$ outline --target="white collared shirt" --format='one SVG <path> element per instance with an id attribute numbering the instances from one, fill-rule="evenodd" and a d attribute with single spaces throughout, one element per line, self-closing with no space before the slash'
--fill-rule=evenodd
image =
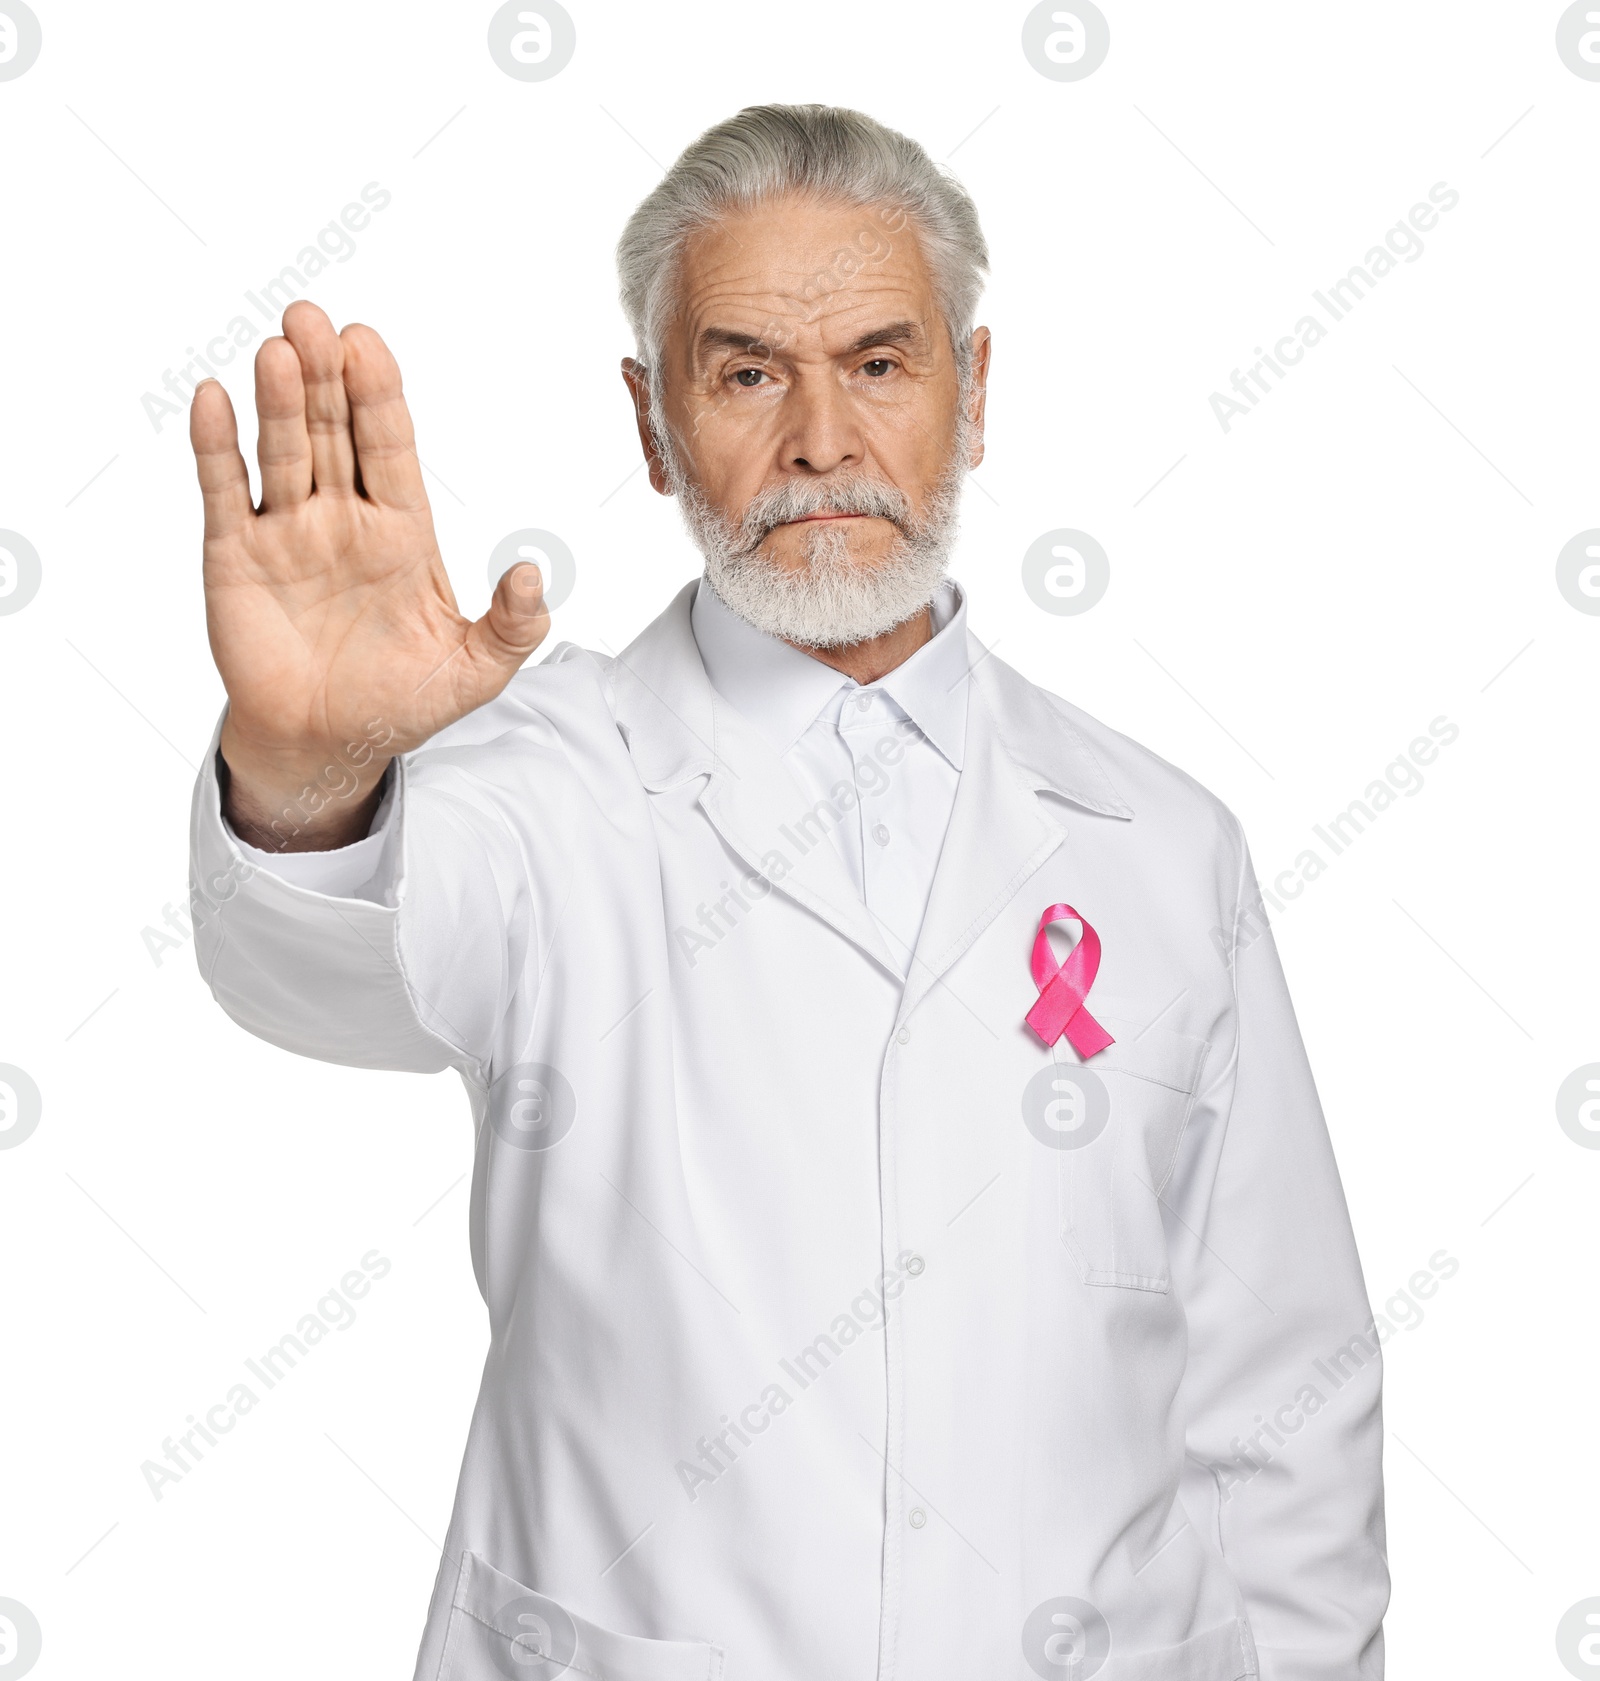
<path id="1" fill-rule="evenodd" d="M 755 627 L 729 609 L 702 578 L 692 608 L 690 625 L 712 687 L 766 738 L 806 796 L 797 818 L 809 812 L 828 834 L 903 974 L 916 944 L 960 777 L 966 721 L 968 670 L 965 600 L 954 583 L 944 583 L 931 606 L 934 636 L 905 662 L 867 686 Z"/>

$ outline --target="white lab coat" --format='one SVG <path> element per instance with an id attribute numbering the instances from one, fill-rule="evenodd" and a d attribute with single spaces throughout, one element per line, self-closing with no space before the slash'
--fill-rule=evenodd
<path id="1" fill-rule="evenodd" d="M 221 819 L 213 752 L 207 754 L 192 808 L 198 963 L 222 1007 L 249 1031 L 297 1053 L 354 1066 L 461 1073 L 477 1134 L 470 1242 L 493 1337 L 416 1671 L 417 1681 L 483 1681 L 563 1673 L 623 1681 L 958 1681 L 1061 1676 L 1070 1681 L 1353 1681 L 1381 1676 L 1385 1603 L 1377 1345 L 1328 1136 L 1237 821 L 1214 797 L 1164 761 L 1029 683 L 974 641 L 964 765 L 911 975 L 902 981 L 815 810 L 760 736 L 708 684 L 689 626 L 690 586 L 614 661 L 564 645 L 486 705 L 398 762 L 387 860 L 368 898 L 334 898 L 245 867 Z M 1116 1042 L 1086 1065 L 1025 1027 L 1035 923 L 1054 901 L 1073 903 L 1098 929 L 1105 956 L 1088 1005 Z M 710 943 L 697 908 L 721 901 L 721 935 Z"/>

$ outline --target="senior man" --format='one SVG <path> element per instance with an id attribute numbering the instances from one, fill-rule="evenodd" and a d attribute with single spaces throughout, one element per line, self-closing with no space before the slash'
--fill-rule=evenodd
<path id="1" fill-rule="evenodd" d="M 209 637 L 229 696 L 192 807 L 198 961 L 219 1003 L 248 1031 L 301 1054 L 362 1067 L 460 1073 L 476 1127 L 470 1244 L 492 1339 L 415 1675 L 433 1681 L 576 1674 L 608 1681 L 919 1681 L 1029 1675 L 1126 1681 L 1348 1681 L 1382 1674 L 1383 1557 L 1378 1348 L 1329 1141 L 1238 822 L 1188 776 L 1014 672 L 977 641 L 947 570 L 962 475 L 980 461 L 990 334 L 972 321 L 987 252 L 971 200 L 916 144 L 859 113 L 814 105 L 751 107 L 696 140 L 633 215 L 619 245 L 622 300 L 637 343 L 623 369 L 654 488 L 677 497 L 706 569 L 617 657 L 565 645 L 522 670 L 549 627 L 535 566 L 513 567 L 476 623 L 459 614 L 436 544 L 396 363 L 376 334 L 297 302 L 258 356 L 259 509 L 220 384 L 198 389 L 191 422 L 205 505 Z"/>

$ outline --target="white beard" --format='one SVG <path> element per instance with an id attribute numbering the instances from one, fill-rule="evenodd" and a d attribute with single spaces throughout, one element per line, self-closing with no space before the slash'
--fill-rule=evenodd
<path id="1" fill-rule="evenodd" d="M 657 436 L 657 444 L 689 533 L 706 560 L 706 579 L 723 603 L 758 629 L 804 648 L 837 648 L 881 636 L 916 615 L 930 603 L 943 580 L 955 542 L 961 483 L 966 473 L 972 428 L 962 403 L 950 460 L 921 514 L 913 516 L 907 497 L 882 479 L 854 476 L 788 480 L 753 497 L 740 520 L 731 520 L 712 507 L 680 467 L 669 441 Z M 889 553 L 872 562 L 852 558 L 848 532 L 839 524 L 822 521 L 803 529 L 804 567 L 789 569 L 762 551 L 761 544 L 775 526 L 815 512 L 857 513 L 889 519 L 898 529 Z"/>

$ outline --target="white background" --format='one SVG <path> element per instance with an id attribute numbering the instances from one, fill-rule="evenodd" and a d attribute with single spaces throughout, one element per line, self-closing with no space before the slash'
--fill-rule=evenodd
<path id="1" fill-rule="evenodd" d="M 1569 1605 L 1598 1593 L 1594 1199 L 1600 1160 L 1556 1125 L 1559 1082 L 1598 1059 L 1595 678 L 1600 626 L 1557 592 L 1556 552 L 1596 525 L 1596 84 L 1563 66 L 1553 4 L 1205 5 L 1109 0 L 1110 57 L 1082 82 L 1046 80 L 1021 53 L 1023 7 L 823 0 L 800 9 L 570 2 L 577 55 L 548 82 L 513 81 L 488 56 L 489 4 L 36 5 L 45 43 L 34 67 L 0 86 L 0 521 L 41 553 L 38 597 L 0 622 L 4 795 L 0 832 L 0 1062 L 24 1067 L 44 1093 L 38 1131 L 0 1156 L 0 1590 L 40 1619 L 39 1676 L 410 1675 L 487 1337 L 466 1244 L 467 1109 L 457 1081 L 320 1066 L 248 1038 L 208 998 L 187 943 L 159 949 L 163 907 L 184 905 L 189 789 L 223 698 L 203 629 L 197 496 L 183 418 L 154 427 L 140 400 L 239 314 L 258 290 L 373 180 L 393 199 L 310 291 L 336 320 L 376 324 L 402 361 L 447 562 L 464 610 L 484 610 L 490 549 L 518 526 L 559 532 L 579 569 L 556 636 L 617 650 L 698 567 L 671 506 L 648 489 L 617 364 L 632 349 L 616 301 L 611 251 L 626 215 L 697 132 L 749 102 L 818 100 L 862 107 L 946 157 L 978 201 L 994 260 L 981 318 L 995 333 L 987 460 L 968 491 L 959 564 L 975 627 L 1013 665 L 1190 771 L 1239 813 L 1268 882 L 1441 715 L 1459 739 L 1275 920 L 1378 1310 L 1441 1248 L 1460 1268 L 1385 1351 L 1391 1674 L 1560 1676 L 1554 1628 Z M 140 1470 L 374 1247 L 393 1263 L 359 1310 L 158 1502 Z M 1225 434 L 1208 403 L 1442 180 L 1460 202 L 1283 383 Z M 1085 615 L 1045 614 L 1021 588 L 1024 549 L 1053 527 L 1090 531 L 1110 554 L 1111 588 Z M 244 420 L 248 351 L 223 372 Z"/>

